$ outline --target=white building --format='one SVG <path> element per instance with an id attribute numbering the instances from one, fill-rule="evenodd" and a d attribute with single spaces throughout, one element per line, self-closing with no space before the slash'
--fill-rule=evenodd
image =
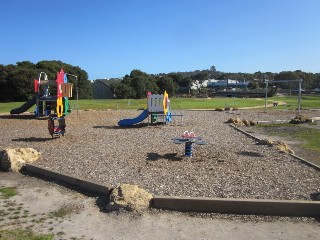
<path id="1" fill-rule="evenodd" d="M 229 79 L 224 80 L 208 79 L 210 80 L 206 80 L 201 83 L 197 80 L 193 83 L 192 82 L 191 89 L 195 90 L 200 89 L 204 87 L 209 87 L 214 88 L 216 87 L 221 88 L 229 86 L 229 87 L 236 88 L 243 88 L 247 87 L 248 83 L 249 82 L 241 82 L 237 80 L 233 80 Z"/>

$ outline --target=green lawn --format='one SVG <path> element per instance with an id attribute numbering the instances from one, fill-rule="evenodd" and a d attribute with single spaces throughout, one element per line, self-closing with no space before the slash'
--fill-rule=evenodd
<path id="1" fill-rule="evenodd" d="M 265 99 L 245 98 L 214 98 L 210 99 L 204 98 L 170 98 L 172 110 L 204 109 L 226 108 L 224 107 L 236 108 L 260 106 L 260 109 L 264 109 Z M 107 99 L 105 100 L 79 100 L 78 102 L 75 100 L 70 100 L 70 105 L 73 110 L 78 109 L 82 110 L 89 109 L 97 110 L 118 109 L 134 109 L 147 108 L 147 99 Z M 268 104 L 272 103 L 273 101 L 286 102 L 286 105 L 280 104 L 276 109 L 296 109 L 298 106 L 298 100 L 297 96 L 292 96 L 290 97 L 276 97 L 268 98 Z M 301 100 L 301 109 L 320 108 L 320 96 L 303 96 Z M 14 108 L 20 107 L 25 102 L 11 102 L 9 103 L 0 103 L 0 113 L 7 113 Z M 28 110 L 31 111 L 35 111 L 34 106 Z"/>
<path id="2" fill-rule="evenodd" d="M 304 140 L 305 144 L 304 142 L 303 147 L 316 151 L 318 151 L 320 155 L 320 130 L 316 129 L 308 129 L 301 131 L 297 132 L 296 136 L 299 140 L 300 139 Z"/>
<path id="3" fill-rule="evenodd" d="M 299 125 L 287 123 L 283 123 L 285 124 L 269 124 L 257 125 L 257 127 L 266 128 L 268 128 L 268 134 L 276 136 L 282 136 L 287 137 L 292 139 L 296 139 L 302 142 L 302 147 L 309 150 L 316 151 L 320 153 L 320 130 L 318 129 L 313 128 L 299 127 Z M 312 124 L 319 124 L 317 123 L 309 123 Z"/>
<path id="4" fill-rule="evenodd" d="M 264 100 L 237 98 L 214 98 L 210 99 L 202 98 L 170 98 L 171 109 L 174 110 L 200 109 L 209 109 L 230 107 L 233 108 L 246 107 L 250 107 L 260 105 L 264 105 Z M 97 110 L 116 109 L 132 109 L 147 108 L 147 99 L 111 99 L 113 100 L 107 99 L 109 100 L 79 100 L 79 109 L 93 109 Z M 76 108 L 77 103 L 75 100 L 71 100 L 70 103 L 72 108 Z M 270 104 L 272 101 L 270 99 Z"/>
<path id="5" fill-rule="evenodd" d="M 3 187 L 1 188 L 0 189 L 0 199 L 3 198 L 7 199 L 8 198 L 15 196 L 17 193 L 14 188 Z"/>
<path id="6" fill-rule="evenodd" d="M 286 102 L 286 105 L 285 106 L 279 105 L 279 109 L 285 108 L 294 109 L 298 107 L 298 96 L 285 96 L 283 97 L 276 97 L 268 98 L 268 100 L 277 101 L 281 101 Z M 301 100 L 301 108 L 304 109 L 316 108 L 320 108 L 320 96 L 306 96 L 302 95 Z"/>
<path id="7" fill-rule="evenodd" d="M 52 240 L 54 239 L 54 235 L 52 234 L 35 234 L 32 230 L 28 229 L 13 229 L 9 230 L 0 230 L 0 240 Z"/>
<path id="8" fill-rule="evenodd" d="M 204 109 L 225 108 L 225 107 L 236 108 L 247 107 L 260 106 L 264 105 L 264 100 L 262 99 L 246 98 L 214 98 L 210 99 L 202 98 L 172 98 L 174 99 L 170 99 L 171 105 L 172 110 L 178 109 L 176 110 L 191 109 Z"/>

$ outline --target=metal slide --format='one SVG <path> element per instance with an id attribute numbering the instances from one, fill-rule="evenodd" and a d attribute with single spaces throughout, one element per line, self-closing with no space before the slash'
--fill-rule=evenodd
<path id="1" fill-rule="evenodd" d="M 18 108 L 12 109 L 10 112 L 10 114 L 18 114 L 22 113 L 26 111 L 30 108 L 35 104 L 36 104 L 36 97 L 33 98 L 29 100 L 20 107 Z"/>
<path id="2" fill-rule="evenodd" d="M 131 119 L 123 119 L 118 122 L 118 125 L 121 126 L 131 126 L 138 123 L 143 121 L 143 120 L 147 118 L 149 113 L 148 110 L 144 110 L 140 115 L 135 118 Z"/>

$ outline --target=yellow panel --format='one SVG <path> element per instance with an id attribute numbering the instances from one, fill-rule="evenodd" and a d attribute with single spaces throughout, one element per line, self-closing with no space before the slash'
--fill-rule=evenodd
<path id="1" fill-rule="evenodd" d="M 165 115 L 168 111 L 168 105 L 169 97 L 167 92 L 165 90 L 163 98 L 163 105 L 164 113 Z"/>
<path id="2" fill-rule="evenodd" d="M 57 117 L 61 117 L 63 114 L 63 110 L 62 97 L 59 97 L 57 100 L 57 106 L 56 110 L 57 114 Z"/>

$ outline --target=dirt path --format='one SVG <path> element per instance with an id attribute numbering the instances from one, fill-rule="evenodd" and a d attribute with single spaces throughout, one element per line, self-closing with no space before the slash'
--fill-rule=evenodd
<path id="1" fill-rule="evenodd" d="M 256 109 L 265 108 L 265 105 L 259 105 L 261 106 L 246 107 L 239 108 L 240 110 L 251 109 Z M 286 102 L 280 101 L 278 101 L 278 105 L 282 105 L 286 104 Z M 266 106 L 267 108 L 274 107 L 273 103 L 271 104 L 267 104 Z"/>
<path id="2" fill-rule="evenodd" d="M 254 109 L 258 109 L 265 108 L 265 105 L 259 105 L 257 106 L 247 107 L 243 107 L 237 108 L 240 110 Z M 216 109 L 189 109 L 192 111 L 213 111 Z M 278 103 L 278 105 L 284 105 L 287 103 L 282 101 L 277 101 Z M 273 103 L 269 104 L 266 105 L 267 108 L 274 107 Z M 262 99 L 256 99 L 259 100 L 264 100 Z M 268 101 L 270 101 L 269 99 Z"/>
<path id="3" fill-rule="evenodd" d="M 18 195 L 8 199 L 0 198 L 0 231 L 6 229 L 25 228 L 29 227 L 36 233 L 55 233 L 55 239 L 92 239 L 96 240 L 109 239 L 235 239 L 239 240 L 244 239 L 318 239 L 320 228 L 320 224 L 313 219 L 248 216 L 233 216 L 214 214 L 209 215 L 187 214 L 152 210 L 141 214 L 125 213 L 107 213 L 103 211 L 104 199 L 87 196 L 52 183 L 19 174 L 0 172 L 0 187 L 15 187 Z"/>

